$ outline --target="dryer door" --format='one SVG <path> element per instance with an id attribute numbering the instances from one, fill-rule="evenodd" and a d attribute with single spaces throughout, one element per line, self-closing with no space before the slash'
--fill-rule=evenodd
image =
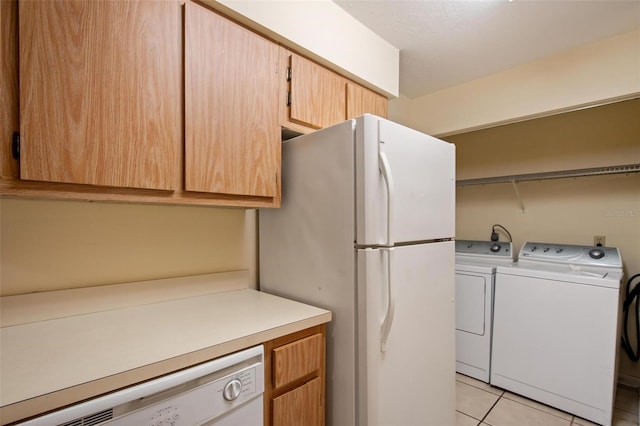
<path id="1" fill-rule="evenodd" d="M 471 333 L 477 335 L 484 335 L 489 325 L 486 323 L 487 317 L 487 313 L 486 298 L 489 293 L 489 287 L 490 283 L 486 276 L 482 275 L 474 275 L 466 273 L 458 272 L 455 277 L 456 295 L 456 329 L 463 332 Z"/>
<path id="2" fill-rule="evenodd" d="M 458 270 L 456 276 L 456 371 L 485 382 L 489 382 L 490 368 L 491 333 L 493 289 L 493 275 L 489 273 L 485 274 Z"/>

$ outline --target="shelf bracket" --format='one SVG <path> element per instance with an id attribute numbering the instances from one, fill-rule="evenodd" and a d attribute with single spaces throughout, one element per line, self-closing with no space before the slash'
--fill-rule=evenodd
<path id="1" fill-rule="evenodd" d="M 517 198 L 521 208 L 523 215 L 525 212 L 525 207 L 517 187 L 516 180 L 514 179 L 515 180 L 511 180 L 512 185 Z"/>

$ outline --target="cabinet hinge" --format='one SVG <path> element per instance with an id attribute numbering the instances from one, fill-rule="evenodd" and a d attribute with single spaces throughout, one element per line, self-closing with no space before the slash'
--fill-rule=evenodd
<path id="1" fill-rule="evenodd" d="M 12 155 L 14 159 L 19 160 L 20 158 L 20 136 L 19 132 L 15 132 L 13 133 L 12 142 Z"/>
<path id="2" fill-rule="evenodd" d="M 286 77 L 288 82 L 291 81 L 292 77 L 292 69 L 291 67 L 287 67 Z"/>
<path id="3" fill-rule="evenodd" d="M 291 92 L 289 92 L 291 91 L 287 92 L 287 106 L 291 106 Z"/>

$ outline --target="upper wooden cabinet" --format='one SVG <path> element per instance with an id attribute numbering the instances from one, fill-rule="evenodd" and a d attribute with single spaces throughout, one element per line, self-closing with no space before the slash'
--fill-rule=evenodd
<path id="1" fill-rule="evenodd" d="M 280 199 L 281 127 L 304 134 L 368 112 L 386 117 L 386 99 L 244 27 L 216 11 L 195 2 L 180 0 L 143 1 L 139 0 L 99 1 L 73 0 L 24 1 L 0 0 L 0 58 L 0 87 L 2 91 L 0 121 L 0 195 L 154 203 L 218 205 L 249 207 L 279 207 Z M 13 159 L 10 138 L 13 132 L 20 131 L 20 160 Z"/>
<path id="2" fill-rule="evenodd" d="M 189 191 L 210 192 L 223 194 L 274 197 L 279 195 L 280 150 L 281 136 L 278 113 L 278 46 L 248 30 L 195 3 L 186 3 L 185 56 L 185 189 Z"/>
<path id="3" fill-rule="evenodd" d="M 13 159 L 10 144 L 13 133 L 19 129 L 19 114 L 18 101 L 19 97 L 18 60 L 18 45 L 17 28 L 18 22 L 17 1 L 0 1 L 0 48 L 0 175 L 0 179 L 12 179 L 18 176 L 18 162 Z"/>
<path id="4" fill-rule="evenodd" d="M 281 123 L 283 127 L 299 132 L 304 133 L 332 125 L 350 118 L 356 117 L 365 113 L 370 113 L 386 118 L 387 114 L 387 99 L 370 90 L 356 84 L 334 72 L 281 47 L 280 60 L 280 75 Z"/>
<path id="5" fill-rule="evenodd" d="M 213 11 L 198 4 L 182 0 L 136 1 L 100 1 L 62 0 L 17 2 L 10 0 L 1 2 L 2 33 L 9 41 L 0 48 L 3 60 L 0 84 L 3 90 L 2 104 L 19 113 L 19 125 L 13 115 L 1 114 L 2 138 L 0 194 L 59 198 L 255 207 L 277 207 L 280 203 L 280 152 L 281 134 L 278 109 L 278 45 Z M 20 163 L 11 157 L 11 132 L 20 130 Z"/>
<path id="6" fill-rule="evenodd" d="M 314 128 L 323 128 L 339 122 L 345 120 L 346 104 L 344 93 L 345 82 L 343 78 L 336 74 L 306 59 L 294 54 L 287 54 L 288 70 L 286 75 L 289 83 L 288 113 L 290 121 Z"/>
<path id="7" fill-rule="evenodd" d="M 385 118 L 387 117 L 387 110 L 388 100 L 382 96 L 370 90 L 349 82 L 347 85 L 347 119 L 354 118 L 366 113 L 373 114 Z"/>
<path id="8" fill-rule="evenodd" d="M 181 88 L 182 74 L 181 47 L 182 18 L 179 4 L 169 1 L 150 2 L 94 1 L 24 1 L 19 3 L 20 131 L 21 138 L 20 179 L 120 187 L 174 190 L 180 160 L 181 124 Z"/>

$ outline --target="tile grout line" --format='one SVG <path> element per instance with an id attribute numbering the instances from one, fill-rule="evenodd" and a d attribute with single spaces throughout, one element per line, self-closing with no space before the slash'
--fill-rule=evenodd
<path id="1" fill-rule="evenodd" d="M 549 415 L 562 420 L 568 420 L 563 417 L 555 413 L 544 410 L 537 407 L 532 406 L 520 401 L 514 400 L 506 397 L 504 398 L 510 401 L 524 406 L 537 411 L 544 414 Z M 573 420 L 576 416 L 571 413 L 567 412 L 540 402 L 524 397 L 522 397 L 528 400 L 545 406 L 554 410 L 560 411 L 572 417 L 568 419 L 571 423 L 569 424 L 573 424 Z M 518 394 L 513 394 L 516 395 Z"/>
<path id="2" fill-rule="evenodd" d="M 462 411 L 456 409 L 455 411 L 465 416 L 470 418 L 471 419 L 481 422 L 482 421 L 473 416 L 469 414 Z M 480 424 L 479 422 L 478 425 Z"/>
<path id="3" fill-rule="evenodd" d="M 523 402 L 508 398 L 506 395 L 507 391 L 503 389 L 503 392 L 492 406 L 485 415 L 481 421 L 481 422 L 485 420 L 488 415 L 495 406 L 499 401 L 499 400 L 503 398 L 506 400 L 537 411 L 546 415 L 549 415 L 562 420 L 568 420 L 570 425 L 573 425 L 575 420 L 576 416 L 570 413 L 566 412 L 565 413 L 572 417 L 567 419 L 556 414 L 527 404 Z M 554 407 L 548 406 L 549 408 L 555 409 Z M 537 402 L 532 400 L 530 401 Z"/>
<path id="4" fill-rule="evenodd" d="M 505 391 L 503 390 L 502 392 L 494 403 L 485 414 L 478 424 L 479 425 L 481 425 L 484 421 L 488 415 L 493 409 L 504 395 Z"/>
<path id="5" fill-rule="evenodd" d="M 556 418 L 569 421 L 569 426 L 580 425 L 575 422 L 578 416 L 565 412 L 571 417 L 567 419 L 554 413 L 532 406 L 517 400 L 511 399 L 505 396 L 507 391 L 503 389 L 499 395 L 483 387 L 461 380 L 456 379 L 456 381 L 482 391 L 498 396 L 498 398 L 480 420 L 478 425 L 482 424 L 486 419 L 489 414 L 503 397 L 511 402 L 521 405 L 545 414 L 550 415 Z M 636 424 L 640 426 L 640 388 L 636 389 L 638 397 L 638 419 Z M 455 410 L 463 414 L 476 420 L 478 419 L 468 414 L 458 410 Z M 636 414 L 632 412 L 618 408 L 618 410 L 631 414 Z M 500 389 L 499 387 L 494 389 Z M 555 408 L 550 406 L 549 406 L 551 408 Z M 537 401 L 531 400 L 535 402 Z"/>

